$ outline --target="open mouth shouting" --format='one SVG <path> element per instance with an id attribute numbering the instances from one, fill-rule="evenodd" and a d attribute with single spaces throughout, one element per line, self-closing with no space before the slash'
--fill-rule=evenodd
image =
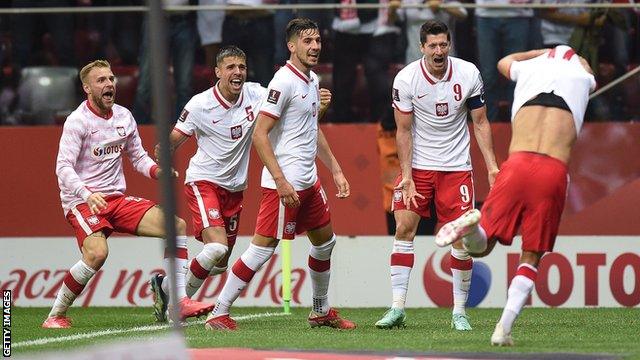
<path id="1" fill-rule="evenodd" d="M 445 58 L 443 57 L 434 57 L 433 60 L 435 66 L 438 67 L 443 67 L 445 62 Z"/>
<path id="2" fill-rule="evenodd" d="M 102 101 L 105 103 L 103 104 L 111 105 L 114 103 L 115 99 L 115 89 L 106 89 L 102 94 Z"/>
<path id="3" fill-rule="evenodd" d="M 317 63 L 319 59 L 319 53 L 308 53 L 307 57 L 310 62 L 313 63 Z"/>
<path id="4" fill-rule="evenodd" d="M 235 79 L 231 79 L 229 82 L 231 89 L 235 92 L 240 92 L 242 88 L 244 81 L 242 78 L 233 78 Z"/>

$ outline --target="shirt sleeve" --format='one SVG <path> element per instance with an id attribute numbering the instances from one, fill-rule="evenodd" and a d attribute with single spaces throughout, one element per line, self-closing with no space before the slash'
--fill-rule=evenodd
<path id="1" fill-rule="evenodd" d="M 145 149 L 143 148 L 141 139 L 138 132 L 137 126 L 136 126 L 132 116 L 130 116 L 133 125 L 125 145 L 125 150 L 135 170 L 144 175 L 150 178 L 154 178 L 154 174 L 152 172 L 152 168 L 157 167 L 156 163 L 149 156 Z"/>
<path id="2" fill-rule="evenodd" d="M 404 80 L 401 76 L 397 76 L 394 80 L 392 91 L 392 104 L 394 108 L 401 112 L 405 113 L 409 113 L 413 112 L 413 101 L 412 103 L 413 95 L 410 91 L 408 82 Z"/>
<path id="3" fill-rule="evenodd" d="M 261 103 L 260 112 L 261 113 L 275 119 L 279 119 L 282 114 L 283 110 L 288 104 L 292 95 L 291 86 L 281 79 L 277 77 L 275 77 L 270 83 L 267 89 L 266 94 Z"/>
<path id="4" fill-rule="evenodd" d="M 193 97 L 185 106 L 180 115 L 174 127 L 174 129 L 187 136 L 192 136 L 197 129 L 199 123 L 197 118 L 199 113 L 193 109 L 195 108 L 194 101 Z"/>
<path id="5" fill-rule="evenodd" d="M 56 173 L 60 184 L 77 196 L 80 196 L 85 202 L 92 192 L 87 188 L 84 182 L 78 175 L 76 171 L 76 166 L 84 138 L 87 136 L 85 127 L 82 124 L 82 122 L 68 117 L 64 125 L 62 135 L 60 140 L 58 154 L 56 164 Z"/>
<path id="6" fill-rule="evenodd" d="M 483 82 L 482 77 L 479 70 L 476 68 L 474 72 L 473 79 L 474 80 L 471 93 L 470 93 L 469 97 L 473 97 L 482 95 L 484 92 L 484 86 Z"/>
<path id="7" fill-rule="evenodd" d="M 510 66 L 509 71 L 510 80 L 515 81 L 517 81 L 521 68 L 521 62 L 517 61 L 513 61 Z"/>

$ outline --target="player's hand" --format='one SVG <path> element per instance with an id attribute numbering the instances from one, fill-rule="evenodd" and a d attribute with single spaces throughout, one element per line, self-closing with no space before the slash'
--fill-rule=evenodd
<path id="1" fill-rule="evenodd" d="M 90 195 L 87 199 L 87 203 L 89 207 L 90 212 L 94 215 L 99 213 L 107 208 L 107 203 L 105 199 L 104 200 L 105 194 L 99 192 L 95 192 Z"/>
<path id="2" fill-rule="evenodd" d="M 323 113 L 327 110 L 330 105 L 332 97 L 330 90 L 324 88 L 320 88 L 320 112 Z"/>
<path id="3" fill-rule="evenodd" d="M 338 190 L 336 197 L 341 198 L 341 199 L 349 197 L 350 193 L 350 187 L 348 182 L 343 173 L 340 171 L 341 172 L 334 173 L 333 176 L 335 184 Z"/>
<path id="4" fill-rule="evenodd" d="M 283 180 L 276 181 L 277 192 L 279 196 L 280 200 L 285 206 L 290 207 L 298 207 L 300 204 L 300 202 L 298 194 L 290 183 L 285 179 L 281 179 Z"/>
<path id="5" fill-rule="evenodd" d="M 417 197 L 424 199 L 425 197 L 417 192 L 414 181 L 411 179 L 403 178 L 401 182 L 393 190 L 401 190 L 403 195 L 403 200 L 405 207 L 409 210 L 411 207 L 411 203 L 417 210 L 418 206 L 416 198 Z"/>
<path id="6" fill-rule="evenodd" d="M 488 180 L 490 188 L 492 188 L 495 182 L 495 180 L 499 172 L 499 169 L 497 168 L 488 171 Z"/>

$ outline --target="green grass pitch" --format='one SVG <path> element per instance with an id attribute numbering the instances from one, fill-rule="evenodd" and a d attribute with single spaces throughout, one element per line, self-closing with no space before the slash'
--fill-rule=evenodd
<path id="1" fill-rule="evenodd" d="M 195 319 L 184 329 L 188 345 L 193 348 L 224 347 L 241 347 L 259 349 L 307 349 L 348 351 L 415 352 L 450 352 L 587 353 L 613 354 L 630 359 L 640 359 L 640 313 L 638 309 L 604 309 L 594 308 L 578 309 L 526 308 L 517 321 L 513 333 L 516 346 L 512 348 L 497 348 L 489 346 L 489 340 L 495 324 L 501 313 L 501 309 L 472 309 L 468 310 L 474 330 L 469 332 L 459 332 L 449 329 L 450 309 L 407 309 L 407 329 L 379 330 L 373 326 L 385 309 L 344 308 L 340 314 L 356 322 L 359 327 L 353 331 L 338 331 L 326 328 L 310 329 L 306 322 L 308 308 L 294 308 L 291 315 L 243 319 L 238 321 L 239 330 L 235 332 L 209 332 Z M 39 328 L 49 310 L 44 308 L 14 308 L 12 314 L 12 337 L 14 354 L 54 349 L 69 349 L 117 339 L 153 336 L 168 331 L 155 326 L 151 308 L 72 308 L 69 313 L 74 322 L 72 329 L 53 330 Z M 44 340 L 45 344 L 32 344 L 28 341 L 101 332 L 105 334 L 96 337 L 55 342 Z M 254 314 L 281 312 L 276 308 L 234 308 L 232 315 L 238 317 Z"/>

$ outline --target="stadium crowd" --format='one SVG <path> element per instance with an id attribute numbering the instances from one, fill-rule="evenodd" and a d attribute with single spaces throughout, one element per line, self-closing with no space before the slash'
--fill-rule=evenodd
<path id="1" fill-rule="evenodd" d="M 391 80 L 403 66 L 420 56 L 416 31 L 425 20 L 436 18 L 447 23 L 453 34 L 454 54 L 477 65 L 485 82 L 489 121 L 509 121 L 513 86 L 496 72 L 497 60 L 510 53 L 564 44 L 570 45 L 589 61 L 597 76 L 598 84 L 602 86 L 633 68 L 639 62 L 638 15 L 631 9 L 590 9 L 568 8 L 538 10 L 524 9 L 467 9 L 463 7 L 441 7 L 443 0 L 422 1 L 424 8 L 405 8 L 401 4 L 417 4 L 419 0 L 358 0 L 357 3 L 383 3 L 389 5 L 380 9 L 352 10 L 264 10 L 172 12 L 167 15 L 168 41 L 171 58 L 175 118 L 192 95 L 212 86 L 214 57 L 220 46 L 235 44 L 247 52 L 248 79 L 266 86 L 273 74 L 289 56 L 283 41 L 285 24 L 294 17 L 309 17 L 319 24 L 324 44 L 317 72 L 323 86 L 333 91 L 333 104 L 323 122 L 379 122 L 384 130 L 393 130 L 395 125 L 389 103 Z M 78 67 L 100 57 L 110 62 L 119 81 L 119 103 L 131 109 L 138 124 L 150 123 L 150 85 L 146 50 L 144 14 L 140 12 L 0 15 L 0 125 L 61 124 L 83 96 L 77 82 Z M 585 121 L 621 121 L 636 120 L 640 102 L 636 98 L 639 85 L 637 77 L 633 77 L 591 102 Z M 2 3 L 0 7 L 128 6 L 143 5 L 143 0 L 14 0 Z M 253 5 L 278 3 L 272 0 L 167 0 L 164 5 Z M 279 2 L 295 4 L 332 3 L 337 0 L 287 0 Z M 42 101 L 53 93 L 59 101 Z M 542 2 L 563 3 L 568 0 L 542 0 Z M 356 0 L 342 0 L 341 3 L 356 3 Z M 571 2 L 593 2 L 589 0 L 571 0 Z M 481 5 L 488 0 L 476 0 Z"/>

